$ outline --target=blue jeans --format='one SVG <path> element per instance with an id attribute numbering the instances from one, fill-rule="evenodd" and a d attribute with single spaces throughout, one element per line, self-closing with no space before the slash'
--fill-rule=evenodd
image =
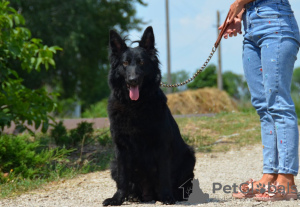
<path id="1" fill-rule="evenodd" d="M 299 134 L 294 104 L 292 100 L 290 92 L 293 70 L 300 44 L 299 30 L 288 0 L 257 0 L 250 3 L 245 6 L 246 10 L 244 13 L 243 18 L 245 32 L 243 46 L 243 64 L 245 76 L 251 95 L 251 101 L 257 112 L 260 117 L 261 127 L 261 133 L 263 149 L 263 173 L 275 173 L 290 174 L 297 175 L 299 166 L 298 151 Z"/>

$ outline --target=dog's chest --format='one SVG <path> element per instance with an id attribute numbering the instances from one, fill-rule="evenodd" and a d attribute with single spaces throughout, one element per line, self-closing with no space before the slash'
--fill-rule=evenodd
<path id="1" fill-rule="evenodd" d="M 141 140 L 131 139 L 131 140 L 130 144 L 127 149 L 128 150 L 128 154 L 130 158 L 132 164 L 134 168 L 140 169 L 142 170 L 146 170 L 146 169 L 151 171 L 155 168 L 157 161 L 159 158 L 159 156 L 157 144 L 158 144 L 156 141 L 152 140 L 152 142 L 149 140 L 143 140 L 143 138 L 139 139 Z M 148 169 L 150 165 L 151 167 L 152 165 L 151 169 Z"/>

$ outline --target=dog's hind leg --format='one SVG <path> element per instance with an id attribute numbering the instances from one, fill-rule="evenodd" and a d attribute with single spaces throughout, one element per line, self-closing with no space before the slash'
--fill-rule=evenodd
<path id="1" fill-rule="evenodd" d="M 145 202 L 149 202 L 153 200 L 156 200 L 155 196 L 153 182 L 152 184 L 149 180 L 145 180 L 141 182 L 142 196 L 142 201 Z"/>
<path id="2" fill-rule="evenodd" d="M 176 200 L 175 199 L 173 195 L 172 189 L 172 185 L 171 180 L 172 182 L 171 173 L 171 161 L 170 154 L 167 149 L 166 151 L 164 148 L 164 151 L 159 153 L 160 157 L 161 157 L 158 161 L 158 187 L 156 192 L 157 192 L 159 199 L 163 204 L 174 204 Z"/>
<path id="3" fill-rule="evenodd" d="M 138 202 L 142 201 L 142 192 L 140 187 L 135 183 L 130 183 L 130 186 L 128 198 L 127 200 L 131 202 Z"/>

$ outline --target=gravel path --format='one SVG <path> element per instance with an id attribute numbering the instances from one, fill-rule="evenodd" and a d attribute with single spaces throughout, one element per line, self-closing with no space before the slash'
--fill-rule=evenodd
<path id="1" fill-rule="evenodd" d="M 206 154 L 198 153 L 195 171 L 195 177 L 199 179 L 200 187 L 204 193 L 208 193 L 210 198 L 210 202 L 205 204 L 198 204 L 198 206 L 266 206 L 270 205 L 275 206 L 300 206 L 300 201 L 283 201 L 272 203 L 264 203 L 251 200 L 235 200 L 231 198 L 231 194 L 227 194 L 222 191 L 212 192 L 213 183 L 220 183 L 223 185 L 229 185 L 238 184 L 250 178 L 259 179 L 262 174 L 262 145 L 246 146 L 239 151 L 231 151 L 224 153 L 212 153 Z M 102 206 L 102 201 L 106 198 L 112 196 L 115 191 L 115 184 L 110 177 L 109 170 L 82 175 L 70 180 L 64 180 L 46 185 L 42 188 L 22 195 L 15 198 L 5 199 L 0 200 L 0 207 L 89 207 Z M 135 206 L 146 207 L 153 206 L 153 203 L 140 204 L 127 202 L 125 206 Z M 175 204 L 175 206 L 184 206 L 188 205 L 195 206 L 185 202 Z M 300 176 L 296 180 L 296 184 L 300 187 Z M 155 205 L 161 205 L 158 201 Z"/>

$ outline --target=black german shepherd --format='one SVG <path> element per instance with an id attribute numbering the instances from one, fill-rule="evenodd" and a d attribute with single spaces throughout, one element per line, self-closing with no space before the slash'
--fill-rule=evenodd
<path id="1" fill-rule="evenodd" d="M 188 180 L 194 177 L 193 171 L 195 163 L 195 157 L 193 149 L 184 142 L 180 134 L 179 128 L 171 114 L 167 104 L 167 98 L 159 87 L 161 79 L 161 75 L 153 31 L 152 27 L 148 27 L 144 32 L 141 40 L 137 41 L 139 46 L 132 48 L 127 46 L 124 40 L 113 30 L 110 31 L 110 58 L 111 68 L 109 76 L 109 84 L 111 89 L 111 93 L 108 103 L 108 109 L 111 133 L 115 146 L 115 159 L 111 164 L 111 174 L 117 185 L 117 191 L 112 197 L 105 200 L 102 205 L 121 205 L 125 200 L 146 202 L 154 200 L 163 202 L 165 204 L 173 204 L 177 201 L 182 201 L 184 197 L 187 197 L 179 187 Z M 188 182 L 184 187 L 192 189 L 192 183 Z"/>

